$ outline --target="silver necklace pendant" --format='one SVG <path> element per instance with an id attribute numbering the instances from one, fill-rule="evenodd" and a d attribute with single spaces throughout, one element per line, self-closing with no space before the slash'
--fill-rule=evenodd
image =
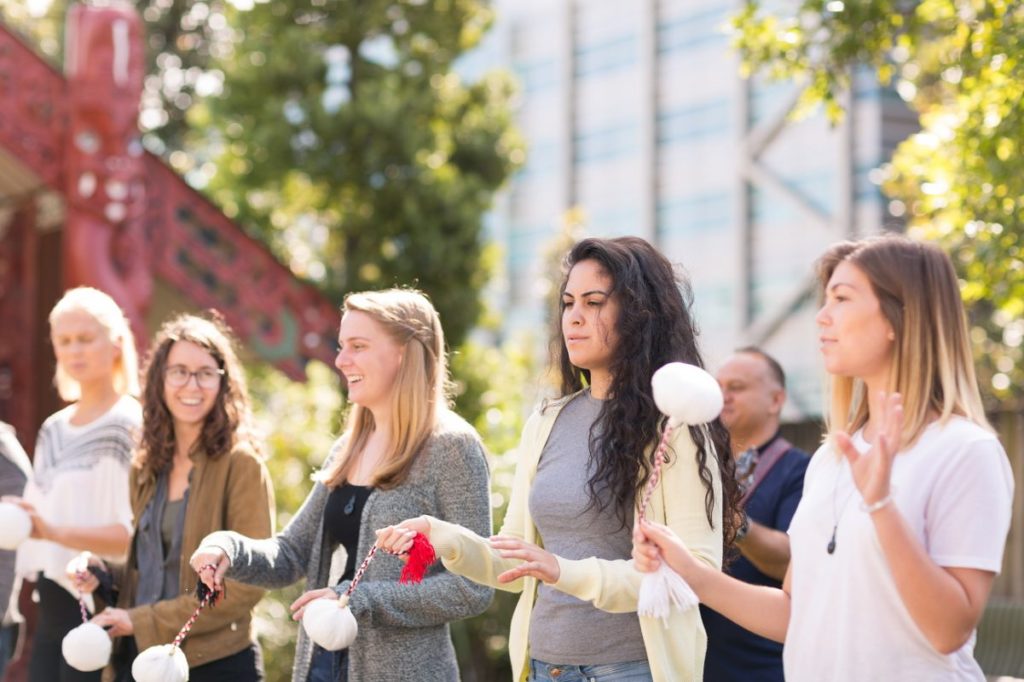
<path id="1" fill-rule="evenodd" d="M 354 510 L 356 498 L 356 494 L 354 492 L 342 510 L 345 515 L 351 515 Z"/>
<path id="2" fill-rule="evenodd" d="M 830 540 L 827 546 L 827 554 L 834 554 L 836 547 L 836 540 L 837 528 L 838 524 L 836 524 L 833 529 L 833 532 Z"/>

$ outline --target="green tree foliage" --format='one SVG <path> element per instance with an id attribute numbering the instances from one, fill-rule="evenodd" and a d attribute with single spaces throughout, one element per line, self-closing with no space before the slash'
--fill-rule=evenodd
<path id="1" fill-rule="evenodd" d="M 892 212 L 905 218 L 912 233 L 938 241 L 952 253 L 962 280 L 962 291 L 972 313 L 972 332 L 984 386 L 998 400 L 1021 396 L 1024 337 L 1024 252 L 1020 249 L 1024 223 L 1024 156 L 1021 152 L 1024 128 L 1024 3 L 1009 0 L 803 0 L 790 15 L 765 12 L 762 1 L 754 0 L 733 18 L 736 40 L 747 74 L 763 69 L 776 78 L 806 78 L 805 106 L 823 102 L 830 117 L 841 116 L 838 93 L 849 86 L 851 71 L 862 64 L 874 69 L 883 84 L 894 84 L 898 93 L 919 113 L 922 130 L 902 143 L 885 169 L 884 189 L 893 199 Z"/>
<path id="2" fill-rule="evenodd" d="M 258 424 L 266 443 L 267 465 L 274 483 L 277 511 L 277 530 L 283 529 L 313 487 L 311 476 L 322 465 L 333 442 L 340 433 L 344 415 L 338 374 L 320 363 L 311 363 L 307 370 L 307 381 L 304 385 L 294 382 L 269 366 L 247 362 L 250 391 Z M 258 604 L 256 612 L 256 627 L 263 650 L 267 680 L 290 680 L 298 623 L 292 620 L 288 607 L 302 593 L 305 586 L 301 582 L 283 589 L 273 591 Z"/>
<path id="3" fill-rule="evenodd" d="M 491 22 L 491 11 L 479 0 L 314 0 L 264 3 L 229 15 L 238 37 L 225 64 L 224 94 L 209 101 L 209 120 L 221 143 L 209 192 L 228 211 L 254 227 L 301 274 L 321 282 L 330 294 L 395 285 L 415 285 L 429 293 L 440 311 L 452 345 L 459 345 L 480 314 L 479 294 L 489 275 L 483 266 L 481 226 L 494 192 L 524 158 L 508 105 L 515 92 L 509 77 L 492 72 L 469 84 L 452 70 L 456 60 L 479 41 Z"/>

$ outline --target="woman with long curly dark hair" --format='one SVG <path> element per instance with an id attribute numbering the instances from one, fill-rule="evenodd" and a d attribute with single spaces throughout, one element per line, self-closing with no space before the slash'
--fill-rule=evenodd
<path id="1" fill-rule="evenodd" d="M 194 575 L 187 560 L 205 534 L 229 528 L 254 537 L 268 537 L 273 531 L 274 501 L 272 484 L 255 439 L 244 373 L 234 350 L 231 333 L 221 321 L 182 314 L 164 325 L 153 343 L 144 376 L 142 440 L 133 460 L 130 482 L 131 504 L 136 524 L 126 565 L 108 565 L 87 553 L 69 564 L 69 572 L 85 591 L 93 591 L 100 585 L 95 577 L 82 571 L 87 564 L 97 565 L 110 573 L 117 593 L 116 608 L 107 608 L 92 619 L 120 639 L 115 648 L 114 667 L 104 677 L 130 681 L 129 669 L 135 653 L 150 646 L 170 642 L 197 606 Z M 230 598 L 202 617 L 183 644 L 193 682 L 207 680 L 263 680 L 262 659 L 252 625 L 252 610 L 265 592 L 261 589 L 238 583 L 230 585 Z"/>
<path id="2" fill-rule="evenodd" d="M 602 681 L 699 679 L 703 668 L 706 639 L 697 609 L 672 613 L 667 627 L 658 619 L 636 615 L 640 576 L 629 562 L 631 529 L 664 418 L 652 400 L 651 377 L 660 366 L 676 360 L 702 366 L 691 313 L 689 288 L 666 258 L 641 238 L 583 239 L 568 253 L 561 291 L 560 323 L 553 345 L 561 378 L 561 397 L 542 406 L 524 428 L 515 482 L 501 533 L 488 541 L 460 527 L 426 516 L 380 531 L 383 547 L 400 553 L 409 547 L 411 530 L 427 534 L 449 570 L 499 588 L 522 593 L 511 626 L 509 645 L 515 680 L 585 679 Z M 720 569 L 724 541 L 734 534 L 737 493 L 726 431 L 717 420 L 706 428 L 678 429 L 651 504 L 650 515 L 683 535 L 697 561 Z"/>

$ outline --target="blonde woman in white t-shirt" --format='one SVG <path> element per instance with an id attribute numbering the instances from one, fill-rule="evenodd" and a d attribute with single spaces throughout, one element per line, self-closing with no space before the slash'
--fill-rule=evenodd
<path id="1" fill-rule="evenodd" d="M 124 558 L 131 536 L 132 517 L 129 497 L 128 474 L 137 430 L 141 424 L 141 407 L 133 396 L 139 393 L 137 355 L 130 327 L 120 307 L 106 294 L 93 288 L 82 287 L 68 290 L 49 314 L 51 338 L 56 358 L 55 384 L 62 399 L 72 404 L 50 416 L 40 429 L 34 453 L 33 475 L 24 497 L 15 500 L 32 515 L 32 538 L 19 547 L 16 572 L 32 583 L 38 595 L 38 616 L 32 642 L 28 679 L 32 682 L 62 682 L 99 679 L 100 672 L 82 673 L 67 666 L 61 655 L 62 636 L 81 621 L 77 593 L 64 572 L 69 560 L 85 549 L 112 559 Z"/>
<path id="2" fill-rule="evenodd" d="M 804 494 L 790 528 L 792 559 L 782 590 L 745 584 L 695 561 L 671 530 L 645 522 L 634 531 L 634 558 L 639 569 L 651 571 L 663 560 L 688 580 L 703 602 L 750 630 L 784 643 L 785 678 L 794 682 L 825 680 L 985 680 L 972 655 L 976 628 L 1000 565 L 1011 516 L 1013 481 L 1007 458 L 986 421 L 973 368 L 967 327 L 956 276 L 949 258 L 937 247 L 894 235 L 835 245 L 818 262 L 824 302 L 817 316 L 822 357 L 832 380 L 828 437 L 807 470 Z"/>

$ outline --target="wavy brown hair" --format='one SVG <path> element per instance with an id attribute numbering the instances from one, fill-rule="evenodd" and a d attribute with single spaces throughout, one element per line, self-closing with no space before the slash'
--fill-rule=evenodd
<path id="1" fill-rule="evenodd" d="M 141 443 L 135 454 L 134 464 L 146 472 L 157 475 L 169 468 L 174 456 L 176 443 L 173 419 L 164 399 L 164 379 L 169 354 L 175 343 L 182 341 L 192 343 L 208 352 L 224 372 L 216 400 L 205 420 L 192 452 L 202 452 L 213 460 L 230 452 L 239 442 L 246 442 L 258 453 L 260 449 L 252 427 L 253 421 L 245 376 L 235 350 L 234 335 L 216 311 L 210 311 L 208 318 L 184 313 L 162 325 L 149 350 L 143 377 L 143 426 Z"/>
<path id="2" fill-rule="evenodd" d="M 654 372 L 665 364 L 678 361 L 704 367 L 697 343 L 698 332 L 691 313 L 692 295 L 689 283 L 662 254 L 641 237 L 622 237 L 613 239 L 589 238 L 576 243 L 564 260 L 565 273 L 560 291 L 564 293 L 571 267 L 583 261 L 594 260 L 612 280 L 611 297 L 618 300 L 619 315 L 614 324 L 616 343 L 612 350 L 610 391 L 590 432 L 590 449 L 595 471 L 588 483 L 590 504 L 600 510 L 612 506 L 624 525 L 651 471 L 649 453 L 655 447 L 666 419 L 654 403 L 651 381 Z M 722 485 L 723 541 L 731 545 L 736 531 L 739 494 L 727 431 L 718 418 L 704 427 L 688 427 L 697 449 L 695 465 L 705 490 L 705 510 L 710 527 L 716 527 L 713 470 L 717 470 Z M 589 370 L 573 366 L 562 338 L 561 323 L 557 321 L 552 343 L 555 364 L 560 370 L 562 395 L 569 395 L 590 384 Z"/>

